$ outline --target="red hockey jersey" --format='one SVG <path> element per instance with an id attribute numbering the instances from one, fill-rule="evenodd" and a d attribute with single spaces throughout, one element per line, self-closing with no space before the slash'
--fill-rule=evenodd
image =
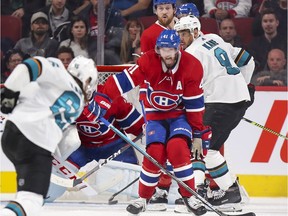
<path id="1" fill-rule="evenodd" d="M 106 119 L 113 124 L 112 125 L 123 132 L 130 133 L 136 136 L 142 132 L 142 126 L 144 123 L 143 117 L 132 104 L 128 102 L 123 97 L 119 97 L 111 103 L 111 107 L 106 113 L 104 117 Z M 110 129 L 106 126 L 100 121 L 94 122 L 96 123 L 89 122 L 85 115 L 82 113 L 76 122 L 78 132 L 82 145 L 89 147 L 93 147 L 97 148 L 110 143 L 120 138 Z M 101 91 L 102 86 L 98 86 L 98 92 L 102 92 Z"/>
<path id="2" fill-rule="evenodd" d="M 202 130 L 206 128 L 203 125 L 202 119 L 204 111 L 204 102 L 202 85 L 203 71 L 201 63 L 193 56 L 183 51 L 179 51 L 179 57 L 175 66 L 172 70 L 168 70 L 162 62 L 159 55 L 154 50 L 150 50 L 138 59 L 137 64 L 119 74 L 109 77 L 104 88 L 103 93 L 108 95 L 112 100 L 116 98 L 120 95 L 139 85 L 146 87 L 141 89 L 142 99 L 144 100 L 144 104 L 147 120 L 164 120 L 170 118 L 175 118 L 186 113 L 187 119 L 193 130 Z"/>

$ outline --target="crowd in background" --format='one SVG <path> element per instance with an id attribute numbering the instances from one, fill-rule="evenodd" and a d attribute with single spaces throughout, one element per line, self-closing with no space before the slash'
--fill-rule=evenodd
<path id="1" fill-rule="evenodd" d="M 22 37 L 17 43 L 6 37 L 1 37 L 1 84 L 5 81 L 17 64 L 30 56 L 59 57 L 67 66 L 74 56 L 82 55 L 93 59 L 96 63 L 98 27 L 98 0 L 48 0 L 44 1 L 28 0 L 2 0 L 1 5 L 1 15 L 8 15 L 21 18 L 22 24 Z M 254 57 L 256 65 L 252 81 L 254 85 L 275 86 L 287 86 L 287 0 L 237 0 L 235 5 L 231 1 L 219 0 L 177 0 L 177 6 L 187 3 L 193 3 L 198 7 L 199 17 L 205 17 L 216 20 L 218 25 L 218 34 L 227 42 L 234 46 L 246 48 Z M 132 64 L 136 62 L 141 53 L 141 35 L 145 28 L 140 17 L 153 17 L 153 0 L 104 0 L 105 12 L 104 65 Z M 247 17 L 253 18 L 252 32 L 246 32 L 252 36 L 248 44 L 243 44 L 242 35 L 237 34 L 234 20 Z"/>

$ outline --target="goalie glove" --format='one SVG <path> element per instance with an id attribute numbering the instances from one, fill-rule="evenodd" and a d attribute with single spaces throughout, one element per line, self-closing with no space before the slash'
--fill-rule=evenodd
<path id="1" fill-rule="evenodd" d="M 210 143 L 212 135 L 212 131 L 210 127 L 208 127 L 208 128 L 202 131 L 194 131 L 193 136 L 194 136 L 192 144 L 192 155 L 194 159 L 200 160 L 201 158 L 202 157 L 200 156 L 205 157 L 210 146 Z"/>
<path id="2" fill-rule="evenodd" d="M 1 90 L 1 112 L 5 114 L 11 113 L 15 107 L 17 103 L 20 92 L 15 92 L 5 87 L 2 89 Z"/>
<path id="3" fill-rule="evenodd" d="M 106 95 L 105 94 L 97 93 L 96 90 L 93 94 L 92 98 L 89 102 L 87 106 L 84 107 L 83 113 L 87 118 L 90 122 L 94 122 L 105 115 L 107 111 L 111 106 L 111 102 L 110 98 Z"/>

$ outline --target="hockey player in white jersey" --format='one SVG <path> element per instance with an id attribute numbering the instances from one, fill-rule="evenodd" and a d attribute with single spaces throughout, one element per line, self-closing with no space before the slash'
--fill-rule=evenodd
<path id="1" fill-rule="evenodd" d="M 195 184 L 200 192 L 204 182 L 205 176 L 205 166 L 209 173 L 220 189 L 213 192 L 208 200 L 212 205 L 229 207 L 230 203 L 234 210 L 239 210 L 240 206 L 234 203 L 240 203 L 241 199 L 238 184 L 231 177 L 225 158 L 220 154 L 219 150 L 224 143 L 228 138 L 230 133 L 239 123 L 244 115 L 246 110 L 254 102 L 254 86 L 249 84 L 254 70 L 255 64 L 252 56 L 243 49 L 235 47 L 228 43 L 225 43 L 222 38 L 215 34 L 210 34 L 202 35 L 195 39 L 194 36 L 194 21 L 197 17 L 182 17 L 174 27 L 180 36 L 182 48 L 187 52 L 193 55 L 202 63 L 204 71 L 203 80 L 204 97 L 205 105 L 204 124 L 212 127 L 212 138 L 210 147 L 204 160 L 200 152 L 193 152 L 198 169 L 194 169 L 195 179 Z"/>
<path id="2" fill-rule="evenodd" d="M 10 161 L 14 164 L 17 175 L 17 191 L 16 198 L 8 203 L 0 212 L 0 216 L 39 216 L 43 202 L 43 197 L 45 197 L 49 187 L 52 163 L 52 155 L 63 137 L 63 132 L 71 125 L 82 112 L 85 100 L 89 99 L 97 84 L 97 71 L 93 61 L 81 56 L 77 56 L 70 64 L 68 68 L 69 74 L 60 60 L 55 58 L 34 57 L 26 60 L 17 66 L 4 84 L 5 87 L 1 93 L 1 111 L 6 114 L 9 113 L 2 137 L 2 147 L 3 151 Z"/>

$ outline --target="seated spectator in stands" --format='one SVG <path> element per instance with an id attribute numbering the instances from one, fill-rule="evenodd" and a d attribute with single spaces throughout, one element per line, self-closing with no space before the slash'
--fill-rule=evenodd
<path id="1" fill-rule="evenodd" d="M 73 50 L 69 47 L 62 46 L 60 47 L 59 48 L 56 53 L 56 57 L 61 60 L 66 69 L 68 68 L 68 66 L 74 57 L 75 57 L 74 54 Z"/>
<path id="2" fill-rule="evenodd" d="M 88 49 L 88 26 L 84 19 L 80 16 L 77 16 L 73 17 L 70 24 L 69 32 L 70 36 L 69 39 L 65 40 L 60 43 L 60 46 L 64 46 L 69 47 L 73 50 L 75 56 L 81 55 L 85 57 L 89 58 Z"/>
<path id="3" fill-rule="evenodd" d="M 250 10 L 252 5 L 252 0 L 238 0 L 234 1 L 224 0 L 204 0 L 204 5 L 205 17 L 211 17 L 216 19 L 217 20 L 222 20 L 226 18 L 234 18 L 245 17 L 249 17 Z"/>
<path id="4" fill-rule="evenodd" d="M 136 48 L 137 44 L 140 44 L 140 38 L 144 30 L 144 27 L 142 23 L 137 19 L 130 19 L 126 24 L 122 35 L 121 48 L 120 57 L 121 61 L 123 64 L 130 63 L 134 60 L 133 59 L 132 53 L 134 53 Z"/>
<path id="5" fill-rule="evenodd" d="M 121 64 L 120 56 L 121 38 L 123 28 L 125 24 L 125 19 L 121 16 L 120 12 L 112 8 L 110 4 L 109 5 L 109 0 L 104 0 L 105 10 L 105 39 L 104 64 L 108 65 Z M 89 30 L 88 30 L 91 41 L 94 41 L 93 44 L 96 44 L 95 51 L 96 53 L 97 47 L 98 25 L 98 0 L 90 0 L 91 4 L 81 11 L 80 15 L 86 18 L 87 24 L 88 22 Z M 89 45 L 90 47 L 90 42 Z"/>
<path id="6" fill-rule="evenodd" d="M 122 16 L 126 18 L 127 19 L 129 19 L 133 17 L 148 16 L 152 16 L 153 14 L 153 1 L 151 0 L 111 0 L 111 5 L 113 5 L 113 8 L 120 10 Z"/>
<path id="7" fill-rule="evenodd" d="M 261 86 L 287 86 L 287 76 L 286 59 L 285 55 L 283 51 L 279 49 L 273 49 L 269 52 L 267 62 L 267 68 L 252 77 L 252 81 L 251 81 L 254 85 Z"/>
<path id="8" fill-rule="evenodd" d="M 259 36 L 263 34 L 264 33 L 262 28 L 261 25 L 261 15 L 266 9 L 274 10 L 277 16 L 279 21 L 278 32 L 287 36 L 287 0 L 276 0 L 278 1 L 272 0 L 263 0 L 260 6 L 258 14 L 256 14 L 253 24 L 253 36 Z"/>
<path id="9" fill-rule="evenodd" d="M 38 12 L 33 14 L 31 18 L 31 32 L 30 37 L 20 39 L 16 44 L 14 48 L 19 49 L 23 52 L 28 54 L 31 56 L 41 56 L 48 57 L 55 56 L 55 54 L 58 48 L 58 42 L 55 40 L 50 38 L 49 35 L 49 27 L 48 18 L 46 14 L 42 12 Z"/>
<path id="10" fill-rule="evenodd" d="M 277 16 L 275 12 L 270 9 L 266 9 L 268 10 L 263 11 L 261 15 L 261 21 L 262 27 L 264 31 L 264 34 L 253 39 L 249 45 L 248 48 L 249 53 L 253 56 L 256 63 L 256 70 L 255 68 L 256 73 L 263 70 L 267 60 L 267 56 L 269 51 L 274 48 L 279 48 L 277 49 L 285 50 L 285 54 L 286 56 L 287 48 L 287 37 L 284 35 L 279 34 L 277 30 L 279 25 L 279 21 Z"/>
<path id="11" fill-rule="evenodd" d="M 1 15 L 9 15 L 14 16 L 20 18 L 22 18 L 25 12 L 24 9 L 24 0 L 1 0 Z"/>
<path id="12" fill-rule="evenodd" d="M 44 12 L 48 17 L 49 25 L 50 25 L 50 29 L 49 33 L 51 37 L 52 37 L 60 42 L 68 38 L 68 36 L 66 32 L 66 30 L 70 22 L 70 20 L 73 14 L 65 7 L 66 1 L 67 0 L 52 0 L 50 5 L 47 6 L 41 9 L 40 11 Z"/>
<path id="13" fill-rule="evenodd" d="M 240 38 L 237 34 L 236 30 L 235 25 L 232 19 L 228 18 L 226 18 L 221 21 L 219 25 L 219 34 L 222 39 L 226 42 L 231 44 L 232 46 L 237 47 L 243 47 L 243 45 Z"/>
<path id="14" fill-rule="evenodd" d="M 12 50 L 7 51 L 5 56 L 4 57 L 2 66 L 3 66 L 2 70 L 1 71 L 1 83 L 4 83 L 8 77 L 17 65 L 21 63 L 24 60 L 30 56 L 26 55 L 20 50 L 14 49 L 10 49 Z"/>
<path id="15" fill-rule="evenodd" d="M 27 0 L 25 1 L 24 2 L 24 10 L 25 12 L 23 17 L 22 18 L 22 37 L 28 37 L 30 32 L 30 22 L 31 18 L 34 13 L 39 11 L 41 8 L 45 7 L 45 1 L 33 0 Z"/>

